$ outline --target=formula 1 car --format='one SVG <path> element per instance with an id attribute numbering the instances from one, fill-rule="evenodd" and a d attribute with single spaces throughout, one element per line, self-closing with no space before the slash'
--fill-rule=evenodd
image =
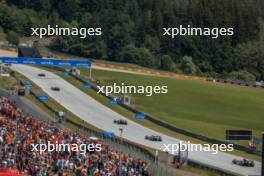
<path id="1" fill-rule="evenodd" d="M 18 89 L 17 94 L 20 96 L 24 96 L 26 93 L 25 89 Z"/>
<path id="2" fill-rule="evenodd" d="M 43 73 L 39 73 L 38 76 L 40 77 L 44 77 L 47 76 Z"/>
<path id="3" fill-rule="evenodd" d="M 56 87 L 51 87 L 51 90 L 56 91 L 60 91 L 60 88 L 55 86 Z"/>
<path id="4" fill-rule="evenodd" d="M 123 125 L 127 125 L 127 121 L 122 119 L 118 119 L 120 120 L 114 120 L 115 125 L 116 124 Z"/>
<path id="5" fill-rule="evenodd" d="M 254 167 L 255 163 L 254 165 L 254 161 L 245 159 L 239 160 L 235 159 L 231 162 L 234 164 L 245 167 Z"/>
<path id="6" fill-rule="evenodd" d="M 154 141 L 160 141 L 158 142 L 162 141 L 162 137 L 160 136 L 150 135 L 152 136 L 145 136 L 146 141 L 147 140 Z"/>

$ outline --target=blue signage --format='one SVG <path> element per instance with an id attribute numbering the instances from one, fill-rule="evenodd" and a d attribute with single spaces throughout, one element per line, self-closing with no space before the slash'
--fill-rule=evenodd
<path id="1" fill-rule="evenodd" d="M 62 60 L 52 59 L 34 58 L 14 57 L 2 57 L 1 59 L 4 64 L 29 64 L 47 66 L 62 66 L 79 67 L 91 67 L 91 62 L 87 60 Z"/>
<path id="2" fill-rule="evenodd" d="M 41 100 L 48 100 L 48 96 L 46 95 L 41 95 L 43 96 L 38 96 L 38 99 Z"/>
<path id="3" fill-rule="evenodd" d="M 91 87 L 92 89 L 92 85 L 88 83 L 86 84 L 84 84 L 84 88 L 90 89 Z"/>
<path id="4" fill-rule="evenodd" d="M 260 145 L 261 143 L 261 139 L 259 138 L 254 138 L 253 140 L 255 144 Z"/>
<path id="5" fill-rule="evenodd" d="M 113 99 L 109 99 L 108 102 L 108 103 L 112 105 L 116 105 L 118 102 L 117 101 Z"/>
<path id="6" fill-rule="evenodd" d="M 115 136 L 114 132 L 104 132 L 100 133 L 105 137 L 108 137 L 115 138 Z"/>
<path id="7" fill-rule="evenodd" d="M 65 71 L 63 73 L 64 76 L 68 76 L 69 74 L 69 72 Z"/>
<path id="8" fill-rule="evenodd" d="M 33 84 L 32 86 L 32 83 L 28 82 L 26 83 L 24 83 L 24 87 L 28 88 L 32 88 Z"/>
<path id="9" fill-rule="evenodd" d="M 145 119 L 146 117 L 146 115 L 141 113 L 137 113 L 139 114 L 135 114 L 135 118 L 138 119 Z"/>

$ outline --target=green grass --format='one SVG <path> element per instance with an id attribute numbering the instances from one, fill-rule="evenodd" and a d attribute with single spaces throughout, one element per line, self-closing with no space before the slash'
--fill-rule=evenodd
<path id="1" fill-rule="evenodd" d="M 4 77 L 0 76 L 0 88 L 6 90 L 8 90 L 16 88 L 17 83 L 15 79 L 14 78 L 10 76 L 11 77 Z"/>
<path id="2" fill-rule="evenodd" d="M 145 86 L 168 85 L 168 94 L 157 94 L 150 97 L 143 95 L 135 94 L 133 96 L 135 100 L 135 107 L 139 110 L 168 122 L 178 127 L 212 137 L 220 139 L 224 139 L 226 129 L 248 129 L 252 130 L 256 136 L 259 136 L 264 129 L 263 117 L 264 97 L 264 90 L 260 89 L 241 87 L 200 81 L 188 80 L 182 80 L 166 78 L 162 78 L 147 76 L 116 73 L 108 71 L 94 70 L 92 75 L 96 79 L 101 80 L 101 84 L 110 84 L 114 82 L 120 83 L 123 82 L 128 85 L 141 85 Z M 82 73 L 87 71 L 82 70 Z"/>

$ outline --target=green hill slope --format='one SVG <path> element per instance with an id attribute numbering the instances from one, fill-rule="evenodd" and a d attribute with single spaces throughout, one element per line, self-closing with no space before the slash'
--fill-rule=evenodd
<path id="1" fill-rule="evenodd" d="M 101 84 L 112 84 L 115 82 L 119 84 L 123 82 L 129 85 L 142 85 L 146 86 L 153 85 L 167 85 L 169 90 L 168 94 L 157 94 L 150 97 L 143 95 L 135 94 L 134 96 L 136 109 L 157 117 L 170 123 L 178 127 L 193 131 L 202 134 L 223 139 L 224 139 L 224 134 L 226 129 L 252 129 L 258 136 L 262 130 L 264 130 L 263 116 L 264 98 L 264 89 L 259 89 L 242 87 L 213 83 L 189 80 L 181 80 L 165 78 L 156 78 L 148 76 L 125 74 L 97 70 L 93 73 L 95 79 L 101 80 Z"/>

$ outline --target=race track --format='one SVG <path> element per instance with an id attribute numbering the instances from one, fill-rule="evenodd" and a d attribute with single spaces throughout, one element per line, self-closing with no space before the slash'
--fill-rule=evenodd
<path id="1" fill-rule="evenodd" d="M 45 91 L 48 95 L 54 99 L 67 109 L 82 119 L 100 129 L 113 132 L 117 135 L 119 135 L 118 125 L 113 124 L 113 119 L 125 119 L 128 121 L 128 125 L 124 129 L 123 137 L 129 140 L 152 148 L 161 150 L 164 148 L 162 144 L 177 144 L 179 140 L 168 136 L 163 134 L 161 134 L 134 122 L 126 118 L 105 106 L 101 104 L 95 100 L 60 77 L 50 72 L 36 68 L 31 66 L 19 65 L 13 65 L 12 69 L 22 74 L 32 81 Z M 238 175 L 260 175 L 261 170 L 261 166 L 260 162 L 255 162 L 255 167 L 251 168 L 237 166 L 232 164 L 233 158 L 242 159 L 230 154 L 220 152 L 217 154 L 211 154 L 211 152 L 198 152 L 190 151 L 188 155 L 190 159 L 195 161 L 200 162 L 213 167 L 222 169 Z M 145 135 L 151 135 L 153 134 L 162 136 L 163 140 L 162 142 L 151 142 L 144 139 Z M 61 88 L 60 92 L 55 92 L 51 90 L 51 86 L 57 86 Z M 47 77 L 38 77 L 38 73 L 45 73 Z M 6 56 L 1 51 L 0 52 L 0 56 Z"/>

